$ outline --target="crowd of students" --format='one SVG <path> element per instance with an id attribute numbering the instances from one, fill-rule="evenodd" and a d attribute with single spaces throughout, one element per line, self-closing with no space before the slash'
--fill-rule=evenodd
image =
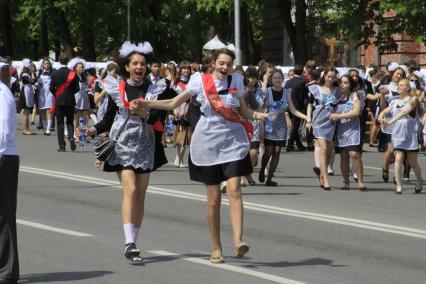
<path id="1" fill-rule="evenodd" d="M 168 162 L 163 151 L 168 142 L 173 142 L 176 148 L 175 167 L 189 167 L 190 179 L 205 184 L 207 199 L 207 214 L 212 243 L 211 263 L 224 263 L 220 238 L 220 207 L 221 193 L 227 193 L 229 199 L 236 257 L 244 256 L 250 248 L 243 238 L 243 207 L 241 195 L 241 186 L 258 182 L 268 186 L 278 186 L 273 179 L 283 151 L 313 151 L 313 171 L 319 178 L 319 186 L 324 190 L 331 190 L 329 176 L 334 174 L 333 165 L 335 153 L 339 153 L 343 180 L 342 190 L 350 190 L 350 176 L 355 179 L 361 192 L 368 191 L 363 176 L 363 148 L 364 142 L 384 153 L 382 179 L 388 183 L 390 164 L 395 163 L 395 193 L 402 194 L 402 181 L 413 171 L 416 177 L 415 193 L 421 193 L 423 184 L 421 170 L 416 158 L 424 142 L 426 77 L 415 62 L 389 63 L 385 72 L 377 66 L 360 66 L 340 72 L 332 66 L 318 65 L 310 59 L 305 66 L 296 65 L 285 74 L 271 63 L 262 61 L 256 66 L 233 66 L 234 53 L 226 48 L 217 49 L 200 64 L 184 61 L 178 65 L 173 62 L 165 63 L 152 56 L 153 48 L 148 42 L 136 44 L 125 42 L 116 61 L 107 63 L 105 69 L 99 69 L 80 58 L 69 59 L 64 53 L 60 55 L 57 70 L 52 69 L 53 62 L 48 58 L 41 59 L 38 69 L 30 59 L 24 59 L 19 72 L 10 62 L 8 66 L 11 79 L 9 86 L 11 91 L 19 100 L 18 111 L 22 113 L 24 135 L 33 135 L 32 123 L 47 136 L 51 135 L 56 120 L 59 152 L 66 152 L 65 135 L 73 152 L 79 139 L 81 117 L 90 136 L 109 136 L 117 141 L 114 151 L 103 167 L 104 171 L 116 172 L 123 189 L 122 216 L 125 243 L 124 256 L 133 261 L 141 261 L 142 257 L 136 245 L 144 214 L 144 200 L 151 173 Z M 258 177 L 251 176 L 260 157 Z M 369 133 L 368 141 L 364 141 L 367 128 Z M 35 120 L 37 112 L 41 119 Z M 189 155 L 184 156 L 189 146 Z"/>

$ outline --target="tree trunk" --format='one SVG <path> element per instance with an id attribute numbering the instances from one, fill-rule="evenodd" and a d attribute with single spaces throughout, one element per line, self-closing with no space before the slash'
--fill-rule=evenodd
<path id="1" fill-rule="evenodd" d="M 12 56 L 14 55 L 13 48 L 13 39 L 12 35 L 13 35 L 11 14 L 10 9 L 10 5 L 9 1 L 5 1 L 5 3 L 1 6 L 3 13 L 2 12 L 3 24 L 3 32 L 5 37 L 4 38 L 3 55 L 7 55 Z"/>
<path id="2" fill-rule="evenodd" d="M 47 18 L 46 5 L 46 1 L 42 0 L 41 4 L 42 6 L 41 22 L 40 41 L 40 52 L 42 56 L 47 56 L 49 55 L 49 51 L 48 32 Z"/>
<path id="3" fill-rule="evenodd" d="M 255 61 L 256 57 L 255 50 L 255 45 L 253 37 L 252 29 L 249 12 L 247 5 L 245 1 L 242 2 L 241 11 L 241 21 L 242 19 L 241 33 L 242 33 L 241 37 L 242 45 L 241 43 L 242 48 L 245 52 L 243 54 L 245 60 L 242 62 L 246 64 L 251 64 Z"/>
<path id="4" fill-rule="evenodd" d="M 84 6 L 85 7 L 84 12 L 80 15 L 82 15 L 81 23 L 82 39 L 82 54 L 83 58 L 89 61 L 96 61 L 95 41 L 93 31 L 93 26 L 92 17 L 89 16 L 95 9 L 93 1 L 85 1 Z"/>
<path id="5" fill-rule="evenodd" d="M 297 0 L 296 5 L 296 23 L 294 24 L 291 17 L 291 8 L 292 10 L 291 0 L 282 1 L 282 4 L 278 6 L 282 16 L 285 28 L 289 37 L 296 64 L 304 65 L 307 59 L 306 25 L 306 11 L 307 7 L 304 0 Z"/>
<path id="6" fill-rule="evenodd" d="M 72 47 L 71 34 L 70 32 L 68 23 L 65 16 L 64 12 L 62 11 L 63 10 L 59 11 L 59 24 L 60 36 L 63 50 L 62 51 L 71 57 L 72 55 Z"/>

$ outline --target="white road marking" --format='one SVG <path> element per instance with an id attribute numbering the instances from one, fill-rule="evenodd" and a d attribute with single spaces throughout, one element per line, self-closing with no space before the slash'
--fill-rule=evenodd
<path id="1" fill-rule="evenodd" d="M 23 220 L 21 219 L 17 219 L 17 224 L 19 224 L 32 227 L 39 229 L 55 232 L 73 236 L 82 237 L 93 237 L 93 235 L 79 232 L 65 229 L 63 229 L 38 223 L 30 221 Z"/>
<path id="2" fill-rule="evenodd" d="M 172 252 L 159 250 L 157 251 L 146 251 L 149 253 L 157 255 L 173 257 L 174 258 L 186 261 L 203 265 L 208 266 L 214 268 L 226 270 L 246 275 L 270 281 L 275 283 L 286 284 L 305 284 L 305 283 L 274 275 L 262 272 L 255 271 L 240 267 L 228 265 L 229 264 L 212 264 L 209 260 L 205 259 L 192 257 L 188 257 L 184 255 L 180 255 Z"/>
<path id="3" fill-rule="evenodd" d="M 406 236 L 423 239 L 426 239 L 426 230 L 375 222 L 364 220 L 317 213 L 290 209 L 286 208 L 245 201 L 244 206 L 245 210 L 250 210 L 267 213 L 301 218 L 330 223 L 337 224 L 383 232 Z M 111 186 L 113 188 L 120 188 L 119 182 L 103 179 L 95 178 L 88 176 L 76 175 L 54 171 L 36 168 L 21 166 L 20 170 L 23 172 L 54 177 L 87 183 Z M 206 198 L 204 195 L 152 186 L 149 186 L 149 193 L 159 195 L 197 201 L 206 202 Z M 222 204 L 229 205 L 229 200 L 223 197 Z"/>

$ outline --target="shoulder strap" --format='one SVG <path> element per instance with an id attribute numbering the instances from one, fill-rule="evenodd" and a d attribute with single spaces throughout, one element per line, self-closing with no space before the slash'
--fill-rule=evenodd
<path id="1" fill-rule="evenodd" d="M 232 75 L 228 75 L 227 77 L 228 87 L 227 88 L 229 89 L 231 85 L 232 81 Z"/>

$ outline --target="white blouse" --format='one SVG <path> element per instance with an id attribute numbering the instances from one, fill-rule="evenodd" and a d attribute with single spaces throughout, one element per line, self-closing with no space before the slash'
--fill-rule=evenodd
<path id="1" fill-rule="evenodd" d="M 16 143 L 16 106 L 14 97 L 9 88 L 0 80 L 0 158 L 4 155 L 18 155 Z"/>
<path id="2" fill-rule="evenodd" d="M 187 86 L 188 91 L 194 96 L 201 105 L 200 109 L 203 114 L 196 126 L 191 142 L 190 152 L 192 162 L 198 166 L 210 166 L 240 160 L 244 158 L 248 153 L 250 148 L 250 144 L 243 126 L 239 123 L 230 121 L 225 119 L 212 108 L 206 96 L 203 88 L 201 76 L 192 76 Z M 232 80 L 229 88 L 236 88 L 237 92 L 233 94 L 220 95 L 225 106 L 234 109 L 240 108 L 239 100 L 244 94 L 244 90 L 243 77 L 238 74 L 232 74 Z M 228 89 L 228 79 L 214 81 L 217 91 Z"/>

